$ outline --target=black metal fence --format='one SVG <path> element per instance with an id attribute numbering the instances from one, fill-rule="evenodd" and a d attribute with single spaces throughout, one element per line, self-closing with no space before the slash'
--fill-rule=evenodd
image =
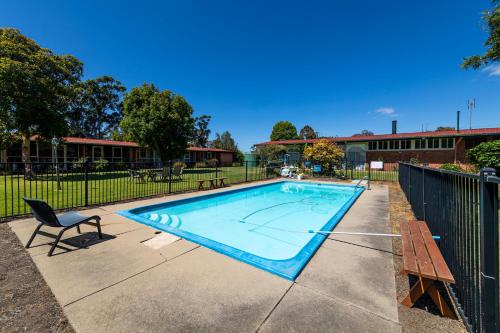
<path id="1" fill-rule="evenodd" d="M 461 173 L 399 163 L 399 182 L 417 218 L 427 222 L 433 234 L 440 236 L 440 248 L 456 280 L 456 285 L 449 286 L 460 312 L 470 331 L 479 332 L 496 332 L 500 331 L 499 308 L 500 303 L 499 284 L 499 214 L 498 216 L 500 178 L 496 177 L 494 169 L 483 169 L 479 175 Z"/>
<path id="2" fill-rule="evenodd" d="M 342 160 L 332 161 L 329 167 L 325 169 L 325 163 L 322 164 L 312 161 L 304 163 L 315 177 L 337 177 L 351 179 L 361 179 L 368 176 L 371 181 L 398 181 L 399 163 L 388 163 L 381 161 L 367 162 L 364 160 L 340 159 Z M 318 166 L 322 166 L 319 169 Z"/>
<path id="3" fill-rule="evenodd" d="M 187 167 L 181 162 L 171 163 L 166 167 L 159 167 L 149 163 L 139 163 L 101 162 L 97 161 L 89 163 L 78 162 L 68 163 L 0 163 L 0 219 L 2 220 L 29 214 L 30 210 L 23 201 L 23 197 L 38 198 L 46 201 L 56 210 L 84 207 L 148 197 L 165 194 L 193 191 L 221 186 L 221 181 L 226 185 L 272 178 L 277 176 L 274 171 L 255 162 L 246 162 L 241 165 L 228 167 L 214 166 L 197 166 Z"/>

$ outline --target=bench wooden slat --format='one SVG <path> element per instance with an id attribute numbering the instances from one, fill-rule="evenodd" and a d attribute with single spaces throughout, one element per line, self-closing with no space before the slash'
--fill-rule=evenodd
<path id="1" fill-rule="evenodd" d="M 436 243 L 432 237 L 432 235 L 427 225 L 424 221 L 417 221 L 419 228 L 424 240 L 427 250 L 432 261 L 433 266 L 436 273 L 437 279 L 444 282 L 455 283 L 453 276 L 447 265 L 445 260 L 440 251 Z"/>
<path id="2" fill-rule="evenodd" d="M 419 272 L 412 243 L 407 223 L 401 223 L 400 229 L 401 233 L 403 248 L 403 269 L 406 274 L 410 274 L 417 275 L 420 273 Z"/>
<path id="3" fill-rule="evenodd" d="M 424 240 L 419 227 L 416 221 L 409 221 L 409 228 L 417 260 L 418 265 L 420 270 L 420 275 L 427 278 L 432 279 L 437 279 L 433 266 L 432 262 L 427 251 Z"/>

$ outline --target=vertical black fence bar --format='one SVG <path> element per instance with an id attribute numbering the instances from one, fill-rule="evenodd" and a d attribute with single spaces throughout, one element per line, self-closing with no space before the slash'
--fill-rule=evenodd
<path id="1" fill-rule="evenodd" d="M 480 173 L 481 199 L 481 291 L 481 327 L 483 332 L 497 332 L 498 328 L 498 305 L 499 301 L 498 284 L 498 262 L 499 258 L 498 247 L 498 184 L 488 181 L 489 176 L 493 178 L 496 174 L 495 169 L 489 168 L 483 168 Z"/>
<path id="2" fill-rule="evenodd" d="M 245 163 L 245 182 L 248 182 L 248 161 L 243 162 Z"/>
<path id="3" fill-rule="evenodd" d="M 399 167 L 399 183 L 418 219 L 425 218 L 433 234 L 440 236 L 439 246 L 456 280 L 456 284 L 450 286 L 451 293 L 457 304 L 457 307 L 469 330 L 476 332 L 499 332 L 499 305 L 500 301 L 499 288 L 499 218 L 498 214 L 500 178 L 496 177 L 494 169 L 483 170 L 479 176 L 429 168 L 401 163 Z"/>

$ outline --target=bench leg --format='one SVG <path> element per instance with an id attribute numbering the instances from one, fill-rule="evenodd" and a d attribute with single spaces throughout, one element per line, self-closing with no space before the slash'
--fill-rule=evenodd
<path id="1" fill-rule="evenodd" d="M 431 298 L 438 308 L 442 316 L 453 319 L 457 319 L 457 317 L 455 313 L 449 306 L 446 301 L 442 296 L 438 289 L 437 289 L 435 284 L 434 284 L 429 287 L 428 292 Z"/>
<path id="2" fill-rule="evenodd" d="M 418 281 L 412 286 L 408 294 L 405 298 L 401 303 L 406 306 L 412 308 L 421 296 L 427 292 L 435 304 L 438 308 L 442 316 L 453 319 L 457 319 L 455 312 L 451 309 L 436 287 L 436 283 L 438 283 L 438 281 L 420 277 Z"/>
<path id="3" fill-rule="evenodd" d="M 434 282 L 434 280 L 429 279 L 420 277 L 418 281 L 412 286 L 408 294 L 405 298 L 401 303 L 406 306 L 412 308 L 418 300 L 428 289 Z"/>
<path id="4" fill-rule="evenodd" d="M 198 190 L 203 190 L 203 183 L 201 182 L 199 182 Z"/>

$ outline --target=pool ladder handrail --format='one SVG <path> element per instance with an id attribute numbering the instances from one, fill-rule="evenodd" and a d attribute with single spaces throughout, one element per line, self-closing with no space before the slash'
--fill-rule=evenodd
<path id="1" fill-rule="evenodd" d="M 357 184 L 356 183 L 355 187 L 363 187 L 361 186 L 360 185 L 363 180 L 367 180 L 367 189 L 370 190 L 371 190 L 370 185 L 370 177 L 368 176 L 364 176 L 363 178 L 359 180 Z"/>

